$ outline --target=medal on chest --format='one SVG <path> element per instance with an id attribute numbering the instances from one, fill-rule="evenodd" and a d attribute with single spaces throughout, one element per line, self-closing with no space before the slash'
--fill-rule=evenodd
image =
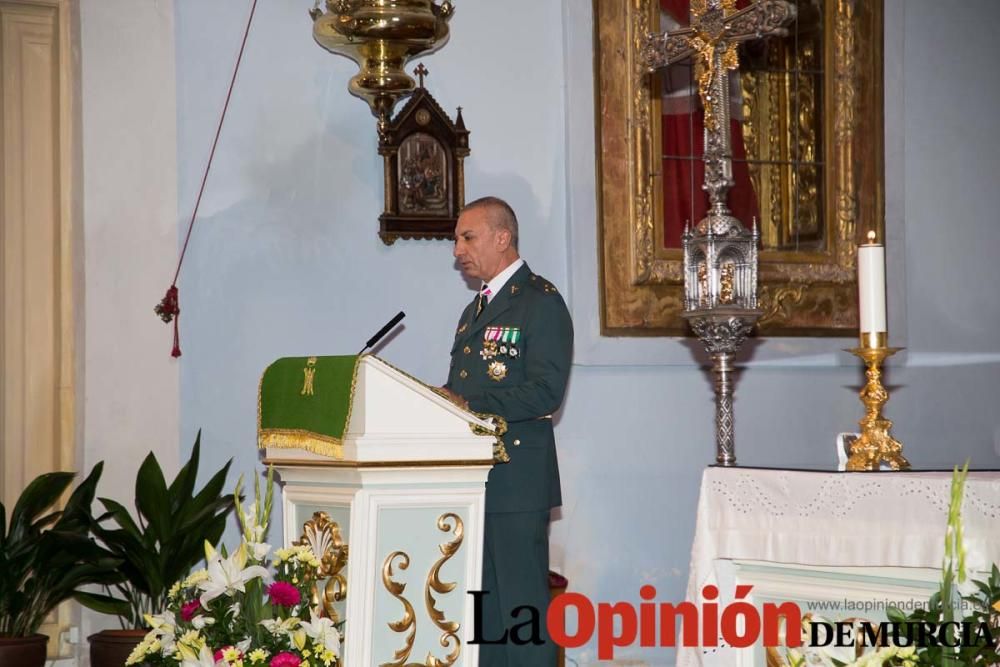
<path id="1" fill-rule="evenodd" d="M 498 382 L 506 378 L 509 370 L 506 361 L 511 361 L 517 358 L 520 353 L 518 345 L 521 336 L 519 327 L 494 326 L 485 328 L 484 337 L 480 355 L 484 361 L 490 361 L 487 370 L 487 374 L 490 379 Z"/>
<path id="2" fill-rule="evenodd" d="M 499 360 L 493 360 L 488 367 L 488 375 L 491 380 L 499 382 L 507 376 L 508 369 L 505 363 Z"/>

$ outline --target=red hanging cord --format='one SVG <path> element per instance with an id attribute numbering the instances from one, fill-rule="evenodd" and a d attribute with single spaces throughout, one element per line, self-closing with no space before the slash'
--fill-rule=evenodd
<path id="1" fill-rule="evenodd" d="M 214 157 L 244 52 L 247 40 L 257 5 L 257 0 L 253 0 L 245 31 L 242 40 L 223 108 L 212 144 L 210 153 L 200 186 L 173 280 L 164 297 L 153 311 L 166 323 L 173 321 L 174 325 L 174 341 L 171 355 L 175 358 L 181 356 L 178 327 L 180 310 L 179 305 L 179 292 L 177 286 L 177 282 L 188 246 Z"/>

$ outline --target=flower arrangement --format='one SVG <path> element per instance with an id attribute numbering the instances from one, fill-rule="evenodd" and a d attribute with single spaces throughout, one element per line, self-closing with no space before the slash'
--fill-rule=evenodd
<path id="1" fill-rule="evenodd" d="M 269 470 L 264 496 L 257 481 L 254 504 L 246 511 L 239 501 L 242 479 L 236 486 L 236 511 L 242 534 L 240 547 L 231 554 L 206 544 L 205 555 L 206 567 L 173 585 L 169 591 L 167 610 L 161 614 L 145 616 L 151 629 L 129 657 L 125 665 L 184 667 L 340 667 L 341 639 L 338 627 L 311 605 L 312 590 L 321 562 L 308 546 L 295 546 L 273 550 L 264 540 L 267 533 L 273 497 L 273 477 Z"/>
<path id="2" fill-rule="evenodd" d="M 903 667 L 917 667 L 923 663 L 918 663 L 917 648 L 913 646 L 903 647 L 891 646 L 875 648 L 858 656 L 856 646 L 812 648 L 804 646 L 800 649 L 785 649 L 784 662 L 789 667 L 881 667 L 889 665 Z M 824 623 L 828 621 L 818 616 L 803 618 L 803 639 L 807 641 L 810 633 L 810 625 L 814 622 Z"/>
<path id="3" fill-rule="evenodd" d="M 968 554 L 964 543 L 961 511 L 968 468 L 968 461 L 962 469 L 955 469 L 953 475 L 940 588 L 931 597 L 926 605 L 908 614 L 891 607 L 887 612 L 888 620 L 900 626 L 955 627 L 960 624 L 977 628 L 986 625 L 995 631 L 1000 630 L 1000 571 L 994 564 L 986 581 L 969 579 L 968 570 L 972 569 L 967 566 Z M 824 667 L 964 667 L 968 665 L 1000 665 L 1000 649 L 985 636 L 971 642 L 954 642 L 956 646 L 938 644 L 870 647 L 863 653 L 859 647 L 785 649 L 784 661 L 790 667 L 806 667 L 817 665 Z M 811 623 L 826 621 L 814 616 L 803 618 L 803 639 L 808 641 Z"/>

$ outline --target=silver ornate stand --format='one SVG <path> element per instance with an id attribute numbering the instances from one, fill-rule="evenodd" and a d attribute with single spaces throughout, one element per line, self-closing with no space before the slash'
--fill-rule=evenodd
<path id="1" fill-rule="evenodd" d="M 712 370 L 715 375 L 716 413 L 716 462 L 722 466 L 735 466 L 733 392 L 736 373 L 732 360 L 762 312 L 738 308 L 697 309 L 683 314 L 713 360 Z"/>
<path id="2" fill-rule="evenodd" d="M 691 25 L 684 29 L 646 37 L 643 51 L 648 71 L 652 71 L 690 57 L 694 59 L 696 76 L 705 117 L 705 189 L 709 199 L 709 211 L 694 229 L 686 228 L 682 237 L 685 293 L 685 317 L 712 357 L 715 376 L 717 464 L 735 466 L 733 397 L 734 373 L 732 359 L 762 313 L 757 308 L 757 286 L 759 233 L 755 222 L 748 231 L 726 206 L 729 191 L 733 185 L 731 159 L 729 71 L 738 69 L 737 44 L 769 35 L 786 34 L 785 26 L 796 17 L 796 6 L 786 0 L 759 0 L 738 11 L 734 0 L 701 0 L 691 3 Z"/>

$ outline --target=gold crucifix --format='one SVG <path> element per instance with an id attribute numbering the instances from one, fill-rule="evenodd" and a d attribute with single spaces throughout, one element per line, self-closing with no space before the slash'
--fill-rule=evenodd
<path id="1" fill-rule="evenodd" d="M 687 28 L 648 36 L 643 47 L 642 56 L 649 72 L 695 56 L 695 73 L 704 110 L 706 179 L 705 187 L 713 204 L 720 203 L 724 206 L 727 191 L 732 185 L 728 71 L 738 69 L 737 45 L 742 42 L 786 33 L 785 26 L 796 17 L 796 7 L 786 0 L 758 0 L 741 10 L 736 11 L 736 0 L 690 0 L 691 23 Z"/>
<path id="2" fill-rule="evenodd" d="M 719 88 L 718 83 L 726 83 L 728 70 L 738 69 L 738 60 L 736 48 L 739 43 L 769 36 L 786 34 L 784 27 L 796 17 L 796 7 L 786 0 L 757 0 L 742 10 L 736 11 L 736 0 L 691 0 L 690 7 L 691 20 L 688 28 L 649 36 L 643 53 L 648 69 L 655 70 L 697 54 L 696 74 L 699 85 L 699 91 L 705 111 L 705 127 L 716 128 L 715 108 L 720 100 L 713 99 L 713 87 L 727 93 L 727 88 Z"/>

